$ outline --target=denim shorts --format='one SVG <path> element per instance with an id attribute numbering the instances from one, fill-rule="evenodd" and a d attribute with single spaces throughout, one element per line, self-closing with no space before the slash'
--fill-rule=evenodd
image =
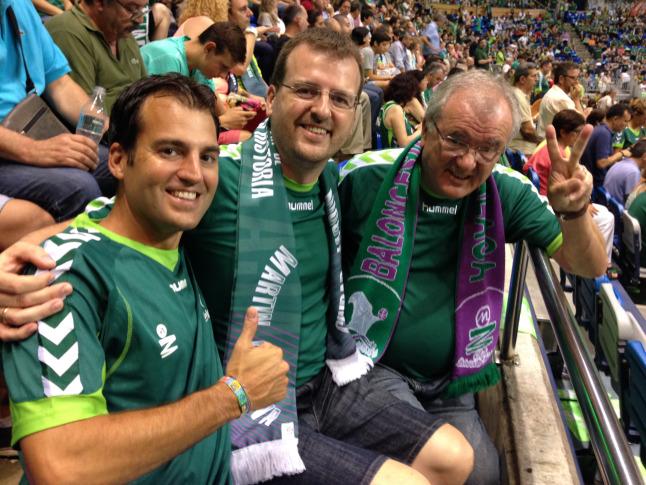
<path id="1" fill-rule="evenodd" d="M 448 376 L 431 381 L 422 383 L 399 373 L 395 370 L 383 365 L 379 364 L 372 371 L 374 381 L 381 388 L 387 390 L 400 399 L 419 409 L 424 409 L 433 415 L 441 417 L 460 431 L 471 445 L 474 451 L 475 457 L 474 469 L 465 485 L 493 485 L 501 483 L 501 469 L 499 455 L 481 420 L 476 407 L 475 396 L 471 393 L 452 398 L 444 398 L 440 397 L 449 381 Z"/>
<path id="2" fill-rule="evenodd" d="M 292 484 L 301 483 L 310 485 L 343 483 L 369 484 L 385 461 L 390 458 L 406 464 L 411 464 L 432 435 L 445 421 L 423 410 L 414 408 L 381 388 L 372 378 L 372 372 L 342 387 L 336 386 L 327 368 L 316 377 L 297 389 L 297 403 L 299 419 L 299 452 L 306 468 L 305 472 L 295 476 L 287 476 L 274 479 L 271 483 Z"/>

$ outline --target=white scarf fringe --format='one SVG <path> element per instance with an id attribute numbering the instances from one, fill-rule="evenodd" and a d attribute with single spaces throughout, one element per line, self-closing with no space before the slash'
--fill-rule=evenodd
<path id="1" fill-rule="evenodd" d="M 258 443 L 232 451 L 231 469 L 234 485 L 247 485 L 269 480 L 278 476 L 299 474 L 305 471 L 305 466 L 298 452 L 298 438 L 289 438 Z"/>
<path id="2" fill-rule="evenodd" d="M 326 363 L 332 375 L 334 382 L 339 386 L 343 386 L 367 374 L 374 364 L 371 358 L 361 354 L 357 349 L 353 355 L 340 359 L 326 359 Z"/>

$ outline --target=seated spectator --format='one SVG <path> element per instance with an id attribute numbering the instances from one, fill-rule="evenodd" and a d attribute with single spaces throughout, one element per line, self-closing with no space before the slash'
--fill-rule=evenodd
<path id="1" fill-rule="evenodd" d="M 101 195 L 100 183 L 107 187 L 112 181 L 105 164 L 99 164 L 98 148 L 95 142 L 84 136 L 72 134 L 64 134 L 42 140 L 35 140 L 0 126 L 0 193 L 10 197 L 27 200 L 37 205 L 50 214 L 56 221 L 65 220 L 80 212 L 89 201 Z M 0 12 L 0 24 L 4 33 L 0 38 L 0 52 L 4 53 L 0 72 L 0 122 L 27 96 L 25 64 L 30 66 L 29 74 L 36 94 L 43 95 L 53 108 L 71 125 L 76 125 L 82 106 L 88 102 L 88 96 L 68 74 L 70 70 L 69 64 L 46 30 L 31 3 L 14 0 L 6 0 Z M 7 8 L 13 8 L 21 34 L 22 49 L 18 44 L 8 21 Z"/>
<path id="2" fill-rule="evenodd" d="M 175 72 L 191 78 L 215 91 L 215 87 L 212 78 L 220 77 L 225 78 L 234 65 L 244 62 L 246 51 L 246 45 L 244 35 L 238 27 L 228 22 L 219 22 L 211 25 L 198 36 L 193 38 L 186 37 L 175 37 L 153 42 L 143 47 L 141 51 L 148 74 L 165 74 Z"/>
<path id="3" fill-rule="evenodd" d="M 556 138 L 561 155 L 568 156 L 570 147 L 578 137 L 582 130 L 586 121 L 582 114 L 575 110 L 566 109 L 559 112 L 555 115 L 552 123 L 555 129 L 556 134 Z M 540 183 L 539 188 L 539 193 L 546 196 L 551 168 L 551 163 L 547 145 L 544 140 L 537 148 L 527 161 L 522 170 L 526 172 L 528 167 L 532 167 L 538 175 Z"/>
<path id="4" fill-rule="evenodd" d="M 318 28 L 324 26 L 324 20 L 322 11 L 318 9 L 309 9 L 308 12 L 308 24 L 309 28 Z"/>
<path id="5" fill-rule="evenodd" d="M 285 31 L 274 45 L 274 61 L 271 66 L 270 70 L 266 75 L 271 79 L 275 62 L 284 45 L 292 38 L 301 32 L 305 31 L 308 27 L 308 15 L 306 10 L 302 6 L 296 5 L 291 5 L 284 10 L 283 19 L 285 26 Z"/>
<path id="6" fill-rule="evenodd" d="M 531 63 L 522 63 L 515 69 L 513 86 L 512 90 L 518 102 L 521 116 L 521 124 L 519 132 L 509 143 L 509 147 L 515 150 L 519 150 L 529 157 L 532 154 L 537 145 L 542 139 L 537 135 L 531 111 L 530 101 L 530 97 L 538 76 L 536 66 Z"/>
<path id="7" fill-rule="evenodd" d="M 385 31 L 380 29 L 373 34 L 370 43 L 370 52 L 364 48 L 362 51 L 362 56 L 364 60 L 364 70 L 367 78 L 381 88 L 385 89 L 391 79 L 400 72 L 395 67 L 388 53 L 391 41 L 390 37 Z"/>
<path id="8" fill-rule="evenodd" d="M 37 205 L 31 202 L 19 199 L 14 199 L 0 194 L 0 251 L 2 251 L 23 237 L 31 232 L 46 226 L 54 224 L 54 220 L 51 215 Z"/>
<path id="9" fill-rule="evenodd" d="M 632 99 L 628 107 L 628 110 L 630 114 L 630 119 L 625 129 L 616 135 L 613 141 L 613 147 L 616 150 L 628 149 L 640 139 L 646 137 L 646 101 L 645 97 L 640 99 Z"/>
<path id="10" fill-rule="evenodd" d="M 629 196 L 626 203 L 626 209 L 631 216 L 635 218 L 639 222 L 640 226 L 642 240 L 642 244 L 640 256 L 640 263 L 643 267 L 646 261 L 646 245 L 644 242 L 646 235 L 646 170 L 642 170 L 641 177 L 638 185 L 633 190 Z"/>
<path id="11" fill-rule="evenodd" d="M 411 111 L 409 106 L 419 95 L 419 83 L 416 77 L 412 72 L 398 74 L 392 79 L 384 92 L 385 103 L 381 109 L 378 123 L 384 148 L 404 147 L 421 134 L 421 122 L 416 120 L 415 126 L 406 114 Z"/>
<path id="12" fill-rule="evenodd" d="M 618 103 L 612 106 L 605 114 L 603 120 L 596 125 L 581 158 L 581 161 L 591 173 L 593 177 L 593 182 L 595 187 L 603 185 L 604 178 L 608 168 L 626 156 L 630 155 L 629 150 L 621 150 L 613 153 L 612 143 L 613 137 L 617 133 L 621 132 L 626 126 L 626 119 L 629 115 L 626 106 Z"/>
<path id="13" fill-rule="evenodd" d="M 285 32 L 285 24 L 278 14 L 277 0 L 261 0 L 260 4 L 259 15 L 257 21 L 257 26 L 264 26 L 272 28 L 277 28 L 277 32 L 275 32 L 278 36 L 282 36 Z"/>
<path id="14" fill-rule="evenodd" d="M 78 4 L 68 11 L 51 19 L 46 26 L 52 37 L 65 55 L 72 69 L 71 76 L 89 95 L 96 85 L 106 88 L 105 106 L 106 112 L 110 113 L 112 105 L 122 90 L 133 82 L 147 75 L 138 45 L 131 33 L 148 10 L 147 0 L 128 0 L 121 3 L 115 1 L 111 3 L 94 0 L 81 0 Z"/>
<path id="15" fill-rule="evenodd" d="M 608 170 L 604 180 L 604 187 L 613 197 L 627 206 L 628 197 L 640 182 L 642 172 L 646 167 L 646 137 L 631 147 L 631 155 L 616 163 Z"/>
<path id="16" fill-rule="evenodd" d="M 610 89 L 602 93 L 602 97 L 598 100 L 597 104 L 597 108 L 607 111 L 610 107 L 616 103 L 617 90 L 614 88 L 610 88 Z"/>
<path id="17" fill-rule="evenodd" d="M 337 14 L 332 18 L 339 24 L 339 32 L 345 35 L 349 35 L 353 28 L 352 25 L 353 25 L 347 16 L 342 14 Z"/>

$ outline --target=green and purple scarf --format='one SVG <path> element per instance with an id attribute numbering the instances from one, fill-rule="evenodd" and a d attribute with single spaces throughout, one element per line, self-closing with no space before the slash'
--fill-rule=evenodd
<path id="1" fill-rule="evenodd" d="M 345 314 L 360 351 L 377 363 L 383 355 L 396 329 L 404 298 L 411 264 L 417 221 L 420 186 L 420 157 L 423 144 L 418 140 L 407 147 L 393 164 L 379 189 L 350 276 L 347 281 L 348 307 Z M 497 188 L 491 175 L 468 199 L 462 223 L 461 248 L 458 265 L 455 311 L 455 350 L 451 381 L 445 392 L 445 396 L 453 396 L 482 389 L 494 384 L 499 378 L 499 373 L 493 361 L 493 357 L 498 338 L 504 287 L 504 234 L 502 210 Z M 433 304 L 432 295 L 429 295 L 429 305 Z"/>

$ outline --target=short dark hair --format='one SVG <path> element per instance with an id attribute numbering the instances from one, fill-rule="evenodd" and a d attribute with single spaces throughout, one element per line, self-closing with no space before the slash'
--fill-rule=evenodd
<path id="1" fill-rule="evenodd" d="M 554 81 L 558 85 L 561 77 L 566 77 L 568 72 L 575 69 L 580 69 L 577 65 L 570 61 L 566 61 L 558 64 L 554 67 L 552 72 Z"/>
<path id="2" fill-rule="evenodd" d="M 630 147 L 629 148 L 632 158 L 640 158 L 646 154 L 646 138 L 640 138 L 634 145 Z"/>
<path id="3" fill-rule="evenodd" d="M 270 83 L 277 88 L 281 85 L 285 78 L 287 61 L 292 52 L 300 45 L 307 45 L 310 50 L 323 53 L 337 60 L 352 59 L 356 62 L 359 75 L 359 79 L 363 80 L 363 72 L 360 53 L 356 45 L 350 40 L 349 36 L 338 33 L 327 28 L 313 28 L 300 33 L 287 42 L 280 52 L 275 65 L 273 75 Z M 361 91 L 362 83 L 361 81 L 357 91 L 358 96 Z"/>
<path id="4" fill-rule="evenodd" d="M 282 18 L 285 25 L 289 25 L 293 23 L 298 15 L 304 12 L 307 13 L 302 6 L 295 4 L 288 6 L 284 11 Z"/>
<path id="5" fill-rule="evenodd" d="M 118 97 L 111 111 L 109 132 L 108 137 L 109 144 L 119 143 L 126 152 L 130 152 L 135 148 L 137 139 L 141 128 L 141 107 L 147 99 L 156 96 L 167 96 L 173 98 L 183 105 L 192 109 L 208 112 L 213 118 L 217 131 L 219 127 L 217 115 L 215 109 L 214 94 L 207 86 L 200 84 L 181 74 L 174 73 L 165 75 L 155 75 L 143 78 L 131 84 Z"/>
<path id="6" fill-rule="evenodd" d="M 371 41 L 371 45 L 375 45 L 386 41 L 391 42 L 391 38 L 385 30 L 380 28 L 375 31 L 372 35 Z"/>
<path id="7" fill-rule="evenodd" d="M 514 85 L 518 83 L 522 77 L 527 77 L 531 69 L 536 69 L 536 64 L 529 62 L 522 62 L 516 69 L 514 73 L 514 78 L 513 83 Z"/>
<path id="8" fill-rule="evenodd" d="M 628 111 L 628 107 L 625 104 L 621 103 L 616 103 L 610 107 L 606 113 L 606 119 L 618 117 L 624 117 L 626 111 Z"/>
<path id="9" fill-rule="evenodd" d="M 353 11 L 361 10 L 362 6 L 360 2 L 354 1 L 350 3 L 352 4 L 351 5 L 350 9 L 351 13 Z"/>
<path id="10" fill-rule="evenodd" d="M 591 126 L 595 126 L 602 122 L 605 117 L 606 113 L 604 109 L 598 108 L 594 108 L 588 115 L 586 119 L 587 123 L 593 125 Z"/>
<path id="11" fill-rule="evenodd" d="M 366 7 L 364 6 L 361 11 L 361 21 L 363 21 L 371 17 L 374 17 L 374 13 L 372 9 L 370 7 Z"/>
<path id="12" fill-rule="evenodd" d="M 419 82 L 415 74 L 408 70 L 407 72 L 401 73 L 392 78 L 384 91 L 384 101 L 394 101 L 399 104 L 404 104 L 419 96 Z"/>
<path id="13" fill-rule="evenodd" d="M 318 17 L 322 16 L 322 11 L 318 9 L 313 9 L 309 11 L 307 15 L 308 19 L 308 23 L 310 27 L 314 27 L 315 24 Z"/>
<path id="14" fill-rule="evenodd" d="M 362 27 L 355 27 L 351 32 L 351 38 L 354 43 L 358 46 L 362 44 L 365 38 L 370 32 L 368 28 L 364 27 L 360 26 Z"/>
<path id="15" fill-rule="evenodd" d="M 216 45 L 215 54 L 221 54 L 226 50 L 231 56 L 235 63 L 243 63 L 246 56 L 246 41 L 243 31 L 236 25 L 230 22 L 216 22 L 203 31 L 198 37 L 199 42 L 204 45 L 208 42 L 214 42 Z"/>
<path id="16" fill-rule="evenodd" d="M 552 125 L 554 126 L 558 140 L 561 133 L 562 132 L 570 133 L 586 123 L 584 116 L 576 110 L 569 109 L 565 109 L 557 112 L 552 121 Z"/>

